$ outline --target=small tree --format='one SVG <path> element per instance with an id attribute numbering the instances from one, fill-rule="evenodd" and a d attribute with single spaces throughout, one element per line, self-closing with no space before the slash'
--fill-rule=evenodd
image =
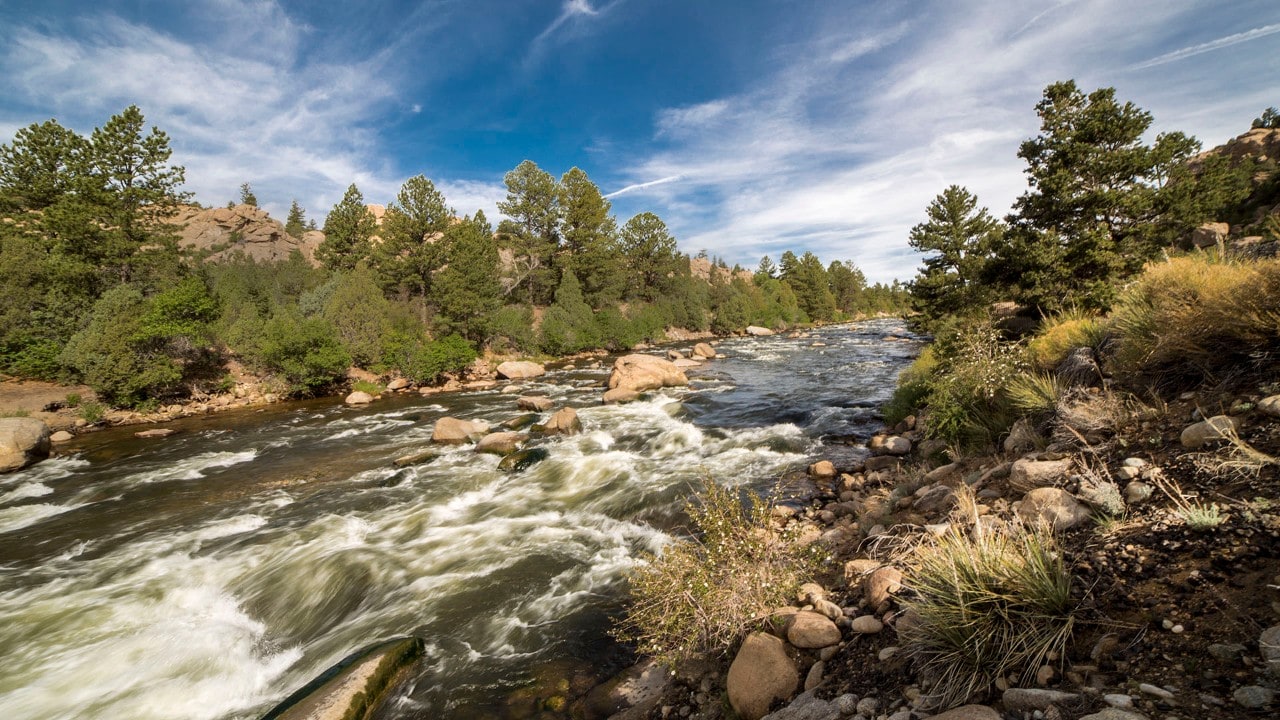
<path id="1" fill-rule="evenodd" d="M 983 208 L 979 209 L 977 197 L 962 187 L 953 184 L 931 202 L 926 211 L 928 219 L 912 228 L 909 238 L 910 247 L 926 254 L 922 268 L 910 285 L 912 296 L 925 321 L 926 327 L 950 315 L 958 314 L 981 305 L 987 300 L 985 287 L 982 282 L 984 269 L 991 251 L 1001 236 L 1000 224 Z"/>
<path id="2" fill-rule="evenodd" d="M 258 201 L 255 194 L 253 192 L 249 183 L 247 182 L 241 184 L 239 189 L 240 195 L 240 204 L 256 207 L 258 206 Z"/>
<path id="3" fill-rule="evenodd" d="M 473 220 L 469 218 L 449 227 L 442 241 L 447 264 L 433 279 L 432 296 L 439 310 L 437 321 L 445 333 L 456 333 L 477 344 L 484 340 L 491 316 L 501 307 L 501 287 L 498 280 L 498 250 L 493 237 L 483 232 Z"/>
<path id="4" fill-rule="evenodd" d="M 307 230 L 305 223 L 304 212 L 296 199 L 292 200 L 290 209 L 285 224 L 285 229 L 288 234 L 296 238 L 300 238 Z"/>
<path id="5" fill-rule="evenodd" d="M 370 251 L 370 240 L 376 229 L 376 220 L 365 206 L 364 199 L 356 185 L 351 184 L 341 201 L 333 207 L 326 219 L 324 227 L 325 239 L 316 250 L 316 256 L 327 269 L 334 270 L 352 270 L 360 260 L 367 257 Z"/>

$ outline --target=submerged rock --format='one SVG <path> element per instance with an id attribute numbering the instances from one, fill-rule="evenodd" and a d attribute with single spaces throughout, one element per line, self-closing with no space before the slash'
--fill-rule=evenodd
<path id="1" fill-rule="evenodd" d="M 420 638 L 408 637 L 388 641 L 357 651 L 323 673 L 310 683 L 291 695 L 265 715 L 261 720 L 366 720 L 371 717 L 398 683 L 423 654 L 424 644 Z"/>
<path id="2" fill-rule="evenodd" d="M 134 433 L 135 437 L 147 439 L 154 438 L 160 438 L 167 437 L 176 433 L 177 431 L 171 428 L 157 428 L 148 430 L 140 431 Z"/>
<path id="3" fill-rule="evenodd" d="M 502 423 L 502 427 L 511 430 L 522 430 L 536 423 L 541 417 L 535 413 L 526 413 L 506 421 Z"/>
<path id="4" fill-rule="evenodd" d="M 640 396 L 639 392 L 625 388 L 614 388 L 604 393 L 602 401 L 606 404 L 618 404 L 631 402 L 637 400 Z"/>
<path id="5" fill-rule="evenodd" d="M 544 412 L 551 409 L 555 403 L 551 398 L 544 396 L 522 396 L 517 399 L 517 407 L 522 410 L 527 410 L 537 412 Z"/>
<path id="6" fill-rule="evenodd" d="M 499 463 L 498 469 L 508 472 L 520 472 L 537 463 L 549 458 L 549 452 L 543 448 L 529 448 L 506 455 Z"/>
<path id="7" fill-rule="evenodd" d="M 25 417 L 14 417 L 12 418 L 0 418 L 0 473 L 19 470 L 48 457 L 50 450 L 50 428 L 40 419 Z"/>
<path id="8" fill-rule="evenodd" d="M 393 461 L 393 465 L 399 468 L 408 467 L 414 465 L 429 463 L 439 457 L 439 452 L 436 450 L 428 450 L 409 454 L 397 458 Z"/>

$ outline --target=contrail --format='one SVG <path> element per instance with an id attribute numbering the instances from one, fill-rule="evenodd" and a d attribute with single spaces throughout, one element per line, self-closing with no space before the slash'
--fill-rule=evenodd
<path id="1" fill-rule="evenodd" d="M 1154 58 L 1131 67 L 1131 69 L 1143 69 L 1164 64 L 1270 35 L 1280 31 L 1280 24 L 1272 24 L 1231 35 L 1201 44 L 1180 49 Z"/>
<path id="2" fill-rule="evenodd" d="M 683 179 L 684 175 L 675 175 L 662 178 L 656 180 L 630 185 L 618 190 L 602 196 L 607 199 L 611 198 L 637 190 L 678 181 Z"/>

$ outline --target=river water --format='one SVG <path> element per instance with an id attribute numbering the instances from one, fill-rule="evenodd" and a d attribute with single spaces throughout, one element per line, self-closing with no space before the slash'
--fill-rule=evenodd
<path id="1" fill-rule="evenodd" d="M 523 388 L 579 409 L 583 433 L 545 441 L 550 458 L 515 476 L 497 470 L 498 458 L 461 447 L 445 449 L 435 462 L 397 470 L 391 459 L 428 447 L 433 421 L 445 415 L 499 422 L 517 414 L 514 396 L 492 391 L 390 398 L 363 409 L 344 408 L 334 398 L 172 422 L 180 433 L 162 440 L 136 440 L 128 427 L 81 436 L 52 459 L 0 479 L 0 718 L 254 718 L 353 650 L 385 638 L 413 634 L 426 640 L 426 659 L 404 693 L 379 714 L 385 718 L 518 716 L 520 689 L 552 675 L 602 678 L 630 659 L 606 633 L 622 604 L 627 570 L 680 533 L 682 504 L 704 480 L 767 491 L 781 474 L 821 456 L 850 451 L 849 437 L 864 438 L 877 426 L 876 406 L 889 396 L 896 376 L 918 349 L 895 320 L 818 328 L 809 338 L 733 338 L 717 345 L 727 357 L 690 373 L 692 385 L 620 407 L 598 404 L 607 369 L 554 370 Z"/>

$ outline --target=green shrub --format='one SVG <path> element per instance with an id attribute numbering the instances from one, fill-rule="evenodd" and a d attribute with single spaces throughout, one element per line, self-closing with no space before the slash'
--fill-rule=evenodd
<path id="1" fill-rule="evenodd" d="M 912 364 L 899 375 L 898 382 L 892 397 L 884 406 L 883 411 L 887 424 L 894 425 L 922 408 L 929 394 L 930 380 L 938 365 L 937 357 L 932 346 L 926 346 Z"/>
<path id="2" fill-rule="evenodd" d="M 1043 371 L 1053 371 L 1073 349 L 1086 346 L 1100 351 L 1107 338 L 1107 328 L 1100 318 L 1086 310 L 1072 309 L 1047 318 L 1027 345 L 1028 358 L 1032 366 Z"/>
<path id="3" fill-rule="evenodd" d="M 353 383 L 352 388 L 353 391 L 364 392 L 372 396 L 376 396 L 381 394 L 385 390 L 384 386 L 378 383 L 362 380 L 358 380 Z"/>
<path id="4" fill-rule="evenodd" d="M 899 635 L 929 684 L 927 698 L 932 709 L 953 707 L 988 689 L 999 678 L 1014 674 L 1023 686 L 1034 686 L 1036 672 L 1047 663 L 1062 657 L 1074 627 L 1075 604 L 1071 596 L 1071 580 L 1053 536 L 1030 530 L 982 530 L 971 536 L 953 531 L 924 544 L 911 554 L 904 584 L 911 592 L 903 604 L 913 613 L 913 621 L 899 626 Z"/>
<path id="5" fill-rule="evenodd" d="M 264 325 L 263 334 L 257 345 L 256 357 L 266 369 L 282 376 L 289 385 L 289 393 L 304 395 L 311 394 L 342 380 L 351 362 L 350 357 L 340 344 L 332 327 L 320 318 L 302 318 L 294 310 L 282 309 Z"/>
<path id="6" fill-rule="evenodd" d="M 456 372 L 465 368 L 477 358 L 476 350 L 463 338 L 455 334 L 440 339 L 416 344 L 411 347 L 404 367 L 400 368 L 405 377 L 420 385 L 437 383 L 445 373 Z"/>
<path id="7" fill-rule="evenodd" d="M 105 407 L 101 404 L 95 401 L 90 401 L 82 404 L 79 409 L 79 416 L 87 423 L 91 425 L 95 424 L 101 421 L 105 415 Z"/>
<path id="8" fill-rule="evenodd" d="M 1151 380 L 1169 389 L 1182 389 L 1248 365 L 1258 358 L 1273 357 L 1280 351 L 1280 259 L 1249 261 L 1220 260 L 1203 254 L 1151 265 L 1123 295 L 1113 312 L 1112 325 L 1119 338 L 1112 369 L 1132 381 Z"/>
<path id="9" fill-rule="evenodd" d="M 695 537 L 671 543 L 658 557 L 650 556 L 631 576 L 631 603 L 617 633 L 623 640 L 637 643 L 638 650 L 668 665 L 702 654 L 719 654 L 729 651 L 743 636 L 770 616 L 772 610 L 791 601 L 801 582 L 811 577 L 818 561 L 812 546 L 802 547 L 772 530 L 767 503 L 753 493 L 745 507 L 735 492 L 709 482 L 697 500 L 686 507 L 696 532 Z"/>
<path id="10" fill-rule="evenodd" d="M 1028 372 L 1016 375 L 1006 384 L 1005 393 L 1012 408 L 1022 413 L 1033 416 L 1046 416 L 1053 413 L 1063 392 L 1054 375 L 1040 372 Z"/>
<path id="11" fill-rule="evenodd" d="M 510 350 L 522 353 L 537 351 L 536 333 L 534 327 L 532 310 L 526 305 L 508 305 L 498 310 L 494 315 L 490 324 L 489 344 L 496 350 Z"/>
<path id="12" fill-rule="evenodd" d="M 351 357 L 352 363 L 360 367 L 367 368 L 380 359 L 382 352 L 382 335 L 392 309 L 372 273 L 365 264 L 361 263 L 353 271 L 338 275 L 338 281 L 322 310 L 321 315 L 334 329 L 345 350 Z"/>
<path id="13" fill-rule="evenodd" d="M 933 348 L 938 357 L 938 365 L 930 380 L 926 402 L 929 412 L 928 430 L 932 435 L 970 447 L 979 447 L 991 444 L 1007 431 L 1017 417 L 1006 392 L 1007 382 L 1025 371 L 1022 348 L 1017 344 L 1004 341 L 995 326 L 988 321 L 963 323 L 936 338 Z"/>
<path id="14" fill-rule="evenodd" d="M 68 393 L 65 397 L 64 403 L 68 407 L 73 408 L 77 407 L 81 404 L 82 400 L 81 396 L 77 393 Z"/>

